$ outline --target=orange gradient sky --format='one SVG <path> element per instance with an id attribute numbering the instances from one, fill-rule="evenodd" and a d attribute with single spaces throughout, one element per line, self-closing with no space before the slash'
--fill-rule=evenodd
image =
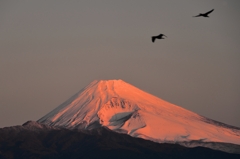
<path id="1" fill-rule="evenodd" d="M 239 43 L 240 29 L 240 0 L 200 0 L 156 0 L 148 1 L 142 0 L 122 1 L 104 0 L 87 1 L 63 0 L 43 0 L 39 1 L 15 0 L 11 1 L 1 0 L 0 6 L 0 127 L 22 124 L 28 120 L 37 120 L 94 80 L 105 79 L 121 79 L 143 90 L 172 103 L 209 118 L 240 127 L 240 83 L 240 47 Z M 151 43 L 151 36 L 164 33 L 168 38 Z M 214 8 L 215 10 L 210 14 L 210 18 L 193 18 L 192 16 L 209 11 Z"/>

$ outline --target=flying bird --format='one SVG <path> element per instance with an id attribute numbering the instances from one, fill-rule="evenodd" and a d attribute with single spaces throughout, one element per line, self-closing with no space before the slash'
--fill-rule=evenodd
<path id="1" fill-rule="evenodd" d="M 155 40 L 156 39 L 164 39 L 164 35 L 166 38 L 167 36 L 163 34 L 160 34 L 156 36 L 152 36 L 152 41 L 154 44 Z"/>
<path id="2" fill-rule="evenodd" d="M 208 15 L 215 10 L 213 9 L 205 13 L 201 13 L 198 15 L 192 17 L 210 17 Z"/>

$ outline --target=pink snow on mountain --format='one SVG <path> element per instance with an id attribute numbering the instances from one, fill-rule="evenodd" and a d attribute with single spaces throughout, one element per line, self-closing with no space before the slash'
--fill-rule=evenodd
<path id="1" fill-rule="evenodd" d="M 175 105 L 161 99 L 155 96 L 141 90 L 121 80 L 102 80 L 98 81 L 94 81 L 87 86 L 65 102 L 37 121 L 44 124 L 72 129 L 93 129 L 103 126 L 120 133 L 125 133 L 134 137 L 138 137 L 162 143 L 163 142 L 169 142 L 173 143 L 185 141 L 190 141 L 219 142 L 232 143 L 240 145 L 240 129 L 236 127 L 230 126 L 204 117 Z"/>

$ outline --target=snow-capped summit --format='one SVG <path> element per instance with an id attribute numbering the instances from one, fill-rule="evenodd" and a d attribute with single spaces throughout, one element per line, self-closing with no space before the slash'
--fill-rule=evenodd
<path id="1" fill-rule="evenodd" d="M 72 97 L 39 120 L 37 121 L 47 125 L 75 129 L 92 129 L 104 126 L 114 131 L 128 134 L 134 137 L 138 137 L 162 143 L 163 142 L 172 142 L 172 143 L 189 141 L 218 142 L 232 143 L 240 145 L 240 129 L 236 127 L 230 126 L 204 117 L 175 105 L 143 91 L 121 80 L 101 80 L 99 81 L 94 81 L 77 93 Z"/>

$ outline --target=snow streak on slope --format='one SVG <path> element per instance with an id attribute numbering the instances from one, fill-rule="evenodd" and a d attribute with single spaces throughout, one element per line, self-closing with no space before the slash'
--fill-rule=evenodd
<path id="1" fill-rule="evenodd" d="M 172 143 L 188 141 L 221 142 L 240 144 L 240 129 L 235 127 L 211 120 L 165 101 L 141 90 L 121 80 L 102 80 L 93 82 L 55 109 L 40 119 L 39 122 L 52 126 L 56 126 L 74 129 L 92 129 L 104 126 L 114 131 L 128 134 L 135 137 L 139 137 L 159 142 L 172 142 Z"/>

